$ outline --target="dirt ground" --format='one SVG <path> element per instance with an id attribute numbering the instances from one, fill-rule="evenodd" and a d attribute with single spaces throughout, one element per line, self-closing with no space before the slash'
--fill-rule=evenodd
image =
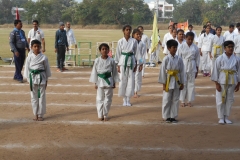
<path id="1" fill-rule="evenodd" d="M 191 160 L 195 159 L 208 160 L 224 160 L 228 159 L 237 160 L 240 158 L 240 105 L 239 93 L 235 93 L 235 101 L 230 118 L 234 123 L 231 125 L 219 125 L 218 122 L 215 104 L 215 92 L 214 83 L 208 78 L 202 77 L 200 74 L 196 81 L 196 99 L 192 108 L 187 107 L 183 108 L 179 108 L 179 123 L 175 124 L 165 124 L 161 117 L 162 91 L 162 86 L 157 83 L 159 69 L 147 69 L 139 99 L 131 98 L 132 107 L 122 107 L 122 98 L 117 96 L 118 87 L 115 89 L 112 106 L 109 115 L 111 121 L 105 122 L 99 122 L 97 118 L 97 114 L 95 105 L 96 91 L 93 84 L 88 82 L 91 70 L 90 68 L 69 68 L 69 71 L 62 73 L 57 73 L 55 68 L 51 68 L 52 74 L 47 90 L 47 113 L 43 122 L 35 122 L 32 120 L 33 116 L 30 100 L 30 90 L 28 82 L 22 84 L 18 83 L 12 79 L 14 71 L 14 67 L 0 67 L 0 160 L 10 160 L 14 159 L 21 160 L 61 160 L 70 159 L 77 160 L 81 159 L 86 160 L 132 160 Z"/>

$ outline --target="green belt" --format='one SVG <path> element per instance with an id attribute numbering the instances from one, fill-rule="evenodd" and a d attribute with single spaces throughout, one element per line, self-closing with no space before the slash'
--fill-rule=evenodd
<path id="1" fill-rule="evenodd" d="M 126 56 L 125 60 L 124 69 L 124 73 L 126 70 L 128 60 L 128 58 L 134 55 L 132 52 L 128 53 L 122 52 L 121 54 Z M 131 59 L 131 62 L 130 67 L 132 71 L 133 68 L 133 63 Z"/>
<path id="2" fill-rule="evenodd" d="M 29 78 L 30 76 L 30 86 L 31 92 L 33 90 L 32 87 L 32 74 L 36 74 L 34 75 L 39 74 L 40 74 L 40 81 L 38 85 L 38 98 L 40 98 L 40 85 L 42 81 L 42 77 L 40 73 L 44 71 L 45 70 L 31 70 L 30 68 Z"/>
<path id="3" fill-rule="evenodd" d="M 98 73 L 98 77 L 99 77 L 105 80 L 108 85 L 110 85 L 110 82 L 108 78 L 112 77 L 111 76 L 111 72 L 105 72 L 107 73 L 99 74 Z"/>

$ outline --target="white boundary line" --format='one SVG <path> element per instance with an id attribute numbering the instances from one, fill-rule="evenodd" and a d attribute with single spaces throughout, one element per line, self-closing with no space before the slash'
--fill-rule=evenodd
<path id="1" fill-rule="evenodd" d="M 124 150 L 137 152 L 142 151 L 151 151 L 155 152 L 164 151 L 173 152 L 171 151 L 180 152 L 195 152 L 193 153 L 200 152 L 205 152 L 210 153 L 208 152 L 221 153 L 238 153 L 240 152 L 240 148 L 207 148 L 203 149 L 195 148 L 184 148 L 173 146 L 175 147 L 166 147 L 162 146 L 156 147 L 149 147 L 151 146 L 145 147 L 128 146 L 114 145 L 106 145 L 100 144 L 101 145 L 96 144 L 92 145 L 81 144 L 83 143 L 70 142 L 68 141 L 64 143 L 60 143 L 55 141 L 51 141 L 47 143 L 49 144 L 47 145 L 43 144 L 45 145 L 36 144 L 28 145 L 21 143 L 14 143 L 2 144 L 1 143 L 0 148 L 9 150 L 14 149 L 24 149 L 31 150 L 45 148 L 51 148 L 55 147 L 58 148 L 62 148 L 69 149 L 67 148 L 76 149 L 87 149 L 91 151 L 96 150 L 110 151 L 112 152 L 116 151 L 120 149 Z"/>
<path id="2" fill-rule="evenodd" d="M 96 104 L 94 103 L 83 104 L 75 103 L 47 103 L 47 106 L 56 107 L 82 107 L 80 108 L 88 107 L 86 108 L 91 107 L 96 108 Z M 27 107 L 31 106 L 31 103 L 19 102 L 5 102 L 1 103 L 0 101 L 0 108 L 3 107 L 4 107 L 4 105 L 18 106 L 23 107 Z M 136 106 L 133 102 L 133 106 L 129 107 L 132 108 L 161 108 L 162 104 L 152 105 L 142 105 L 136 104 Z M 216 106 L 215 105 L 211 106 L 195 106 L 195 105 L 191 108 L 187 107 L 182 108 L 182 109 L 186 109 L 203 108 L 216 108 Z M 129 108 L 121 105 L 122 104 L 116 105 L 116 104 L 112 104 L 111 107 L 120 107 Z M 240 109 L 240 106 L 233 106 L 232 108 L 236 109 Z M 180 106 L 179 109 L 181 109 Z"/>
<path id="3" fill-rule="evenodd" d="M 177 123 L 172 123 L 170 124 L 163 121 L 159 119 L 152 122 L 142 121 L 111 121 L 111 120 L 106 122 L 102 121 L 93 121 L 86 119 L 87 120 L 72 121 L 68 121 L 62 120 L 64 121 L 59 120 L 53 121 L 47 120 L 47 118 L 46 117 L 45 121 L 39 123 L 44 124 L 50 124 L 48 125 L 55 124 L 59 124 L 64 125 L 66 124 L 79 126 L 77 125 L 108 125 L 113 126 L 124 125 L 143 126 L 155 125 L 168 126 L 186 125 L 195 126 L 193 125 L 206 126 L 224 126 L 217 123 L 217 121 L 214 123 L 209 122 L 205 123 L 199 122 L 190 122 L 180 121 Z M 0 119 L 0 124 L 23 124 L 28 123 L 35 124 L 36 122 L 32 120 L 28 119 Z M 231 126 L 240 126 L 240 123 L 238 122 L 233 122 L 235 123 L 228 125 Z"/>

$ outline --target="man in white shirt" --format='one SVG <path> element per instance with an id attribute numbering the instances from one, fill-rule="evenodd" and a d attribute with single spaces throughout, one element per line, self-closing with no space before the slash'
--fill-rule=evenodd
<path id="1" fill-rule="evenodd" d="M 30 44 L 32 40 L 37 40 L 41 42 L 42 46 L 42 53 L 44 53 L 46 51 L 45 46 L 45 42 L 44 35 L 43 31 L 39 28 L 39 22 L 37 20 L 33 20 L 32 25 L 33 23 L 33 29 L 30 30 L 28 34 L 28 38 L 27 40 L 30 47 L 32 45 Z"/>
<path id="2" fill-rule="evenodd" d="M 226 31 L 223 36 L 224 37 L 224 41 L 228 41 L 229 40 L 234 41 L 234 35 L 235 37 L 234 29 L 234 25 L 232 24 L 230 25 L 229 26 L 229 31 Z"/>
<path id="3" fill-rule="evenodd" d="M 237 22 L 236 27 L 234 31 L 234 34 L 238 35 L 239 34 L 240 24 L 239 22 L 238 24 Z"/>
<path id="4" fill-rule="evenodd" d="M 77 48 L 77 45 L 73 30 L 69 27 L 71 26 L 69 21 L 68 23 L 67 21 L 65 28 L 67 36 L 67 40 L 69 45 L 69 48 L 75 48 L 73 47 Z"/>

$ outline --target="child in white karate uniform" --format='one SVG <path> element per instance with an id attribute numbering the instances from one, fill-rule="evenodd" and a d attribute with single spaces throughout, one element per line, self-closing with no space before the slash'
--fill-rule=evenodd
<path id="1" fill-rule="evenodd" d="M 31 42 L 31 46 L 32 54 L 29 54 L 26 60 L 24 71 L 24 77 L 26 77 L 28 82 L 30 83 L 31 93 L 31 101 L 32 105 L 33 113 L 35 116 L 34 121 L 43 121 L 44 114 L 46 114 L 46 91 L 48 79 L 51 75 L 50 67 L 48 62 L 48 58 L 41 51 L 41 42 L 37 40 L 32 40 Z"/>
<path id="2" fill-rule="evenodd" d="M 177 36 L 178 48 L 180 48 L 185 41 L 184 37 L 185 35 L 184 34 L 184 30 L 180 29 L 177 31 Z"/>
<path id="3" fill-rule="evenodd" d="M 108 56 L 109 51 L 109 47 L 107 44 L 103 43 L 99 46 L 99 50 L 101 54 L 101 56 L 95 59 L 95 61 L 91 74 L 89 82 L 95 83 L 95 89 L 97 89 L 96 104 L 97 109 L 98 117 L 100 121 L 105 120 L 103 121 L 108 121 L 108 114 L 111 106 L 113 94 L 113 90 L 115 87 L 115 83 L 119 81 L 118 74 L 115 62 L 112 58 Z"/>
<path id="4" fill-rule="evenodd" d="M 166 42 L 173 39 L 173 40 L 177 40 L 177 29 L 174 28 L 172 31 L 172 34 L 168 36 L 167 35 Z M 164 47 L 163 54 L 164 52 L 165 56 L 169 54 L 169 51 L 167 47 Z"/>
<path id="5" fill-rule="evenodd" d="M 164 35 L 162 43 L 162 50 L 164 51 L 165 46 L 167 48 L 166 44 L 168 40 L 172 39 L 172 35 L 173 27 L 174 26 L 170 25 L 168 27 L 169 32 Z"/>
<path id="6" fill-rule="evenodd" d="M 137 65 L 136 63 L 135 56 L 137 49 L 137 42 L 133 37 L 132 39 L 130 35 L 133 28 L 129 25 L 125 25 L 123 28 L 124 37 L 119 40 L 118 43 L 116 51 L 115 59 L 115 63 L 117 63 L 118 67 L 118 71 L 120 75 L 119 91 L 118 94 L 121 97 L 123 97 L 123 106 L 131 106 L 130 99 L 134 94 L 134 73 L 136 70 Z"/>
<path id="7" fill-rule="evenodd" d="M 203 74 L 204 77 L 211 76 L 210 72 L 211 68 L 210 60 L 209 56 L 209 52 L 211 52 L 211 48 L 210 43 L 211 45 L 211 41 L 213 38 L 213 34 L 210 33 L 210 31 L 211 27 L 209 26 L 206 27 L 206 32 L 200 35 L 202 36 L 199 37 L 198 46 L 201 58 L 201 67 Z"/>
<path id="8" fill-rule="evenodd" d="M 143 66 L 144 58 L 146 57 L 144 57 L 146 52 L 146 48 L 145 43 L 144 44 L 141 40 L 142 36 L 142 34 L 139 29 L 134 29 L 132 34 L 132 38 L 135 38 L 137 41 L 138 42 L 137 49 L 135 56 L 135 57 L 137 64 L 137 68 L 135 74 L 135 83 L 134 94 L 134 98 L 138 98 L 139 97 L 137 93 L 137 92 L 141 90 L 142 80 L 142 74 L 141 74 Z"/>
<path id="9" fill-rule="evenodd" d="M 234 92 L 236 92 L 239 90 L 240 80 L 240 62 L 233 53 L 234 47 L 234 42 L 232 41 L 225 41 L 223 45 L 224 45 L 225 53 L 224 53 L 217 58 L 214 65 L 211 80 L 215 82 L 216 86 L 216 99 L 217 113 L 219 120 L 219 124 L 223 124 L 225 123 L 229 124 L 233 123 L 228 118 L 230 115 L 231 108 L 234 101 Z"/>
<path id="10" fill-rule="evenodd" d="M 193 25 L 190 24 L 188 27 L 188 32 L 187 30 L 185 34 L 187 34 L 189 32 L 193 32 L 194 36 L 194 40 L 197 45 L 198 41 L 198 38 L 196 33 L 193 29 Z"/>
<path id="11" fill-rule="evenodd" d="M 221 37 L 222 29 L 221 27 L 217 27 L 216 30 L 216 35 L 214 35 L 210 42 L 210 48 L 212 48 L 212 51 L 210 52 L 209 53 L 210 58 L 212 62 L 211 65 L 211 73 L 213 69 L 213 68 L 216 58 L 223 54 L 223 48 L 224 38 L 222 35 Z"/>
<path id="12" fill-rule="evenodd" d="M 192 103 L 190 102 L 194 101 L 195 97 L 195 78 L 197 78 L 199 62 L 200 62 L 200 56 L 198 48 L 193 42 L 194 40 L 194 33 L 192 32 L 188 32 L 186 35 L 186 43 L 185 41 L 179 49 L 178 47 L 177 55 L 183 59 L 183 61 L 185 69 L 185 79 L 184 88 L 181 92 L 180 97 L 181 102 L 181 107 L 185 107 L 186 105 L 190 107 L 192 107 Z M 185 101 L 186 99 L 188 103 L 186 104 L 185 105 Z"/>
<path id="13" fill-rule="evenodd" d="M 238 34 L 235 35 L 234 42 L 235 45 L 234 50 L 235 55 L 239 58 L 240 58 L 240 33 L 239 35 L 240 32 L 240 24 L 236 24 L 239 25 L 237 28 L 238 30 Z"/>
<path id="14" fill-rule="evenodd" d="M 167 47 L 169 51 L 168 55 L 164 57 L 160 70 L 159 78 L 158 82 L 162 84 L 163 84 L 163 90 L 162 111 L 162 116 L 166 121 L 168 123 L 173 122 L 171 123 L 175 123 L 178 121 L 175 119 L 178 115 L 179 101 L 180 89 L 181 91 L 184 87 L 184 65 L 182 60 L 179 56 L 175 55 L 177 50 L 178 42 L 174 40 L 169 40 L 167 43 Z"/>

